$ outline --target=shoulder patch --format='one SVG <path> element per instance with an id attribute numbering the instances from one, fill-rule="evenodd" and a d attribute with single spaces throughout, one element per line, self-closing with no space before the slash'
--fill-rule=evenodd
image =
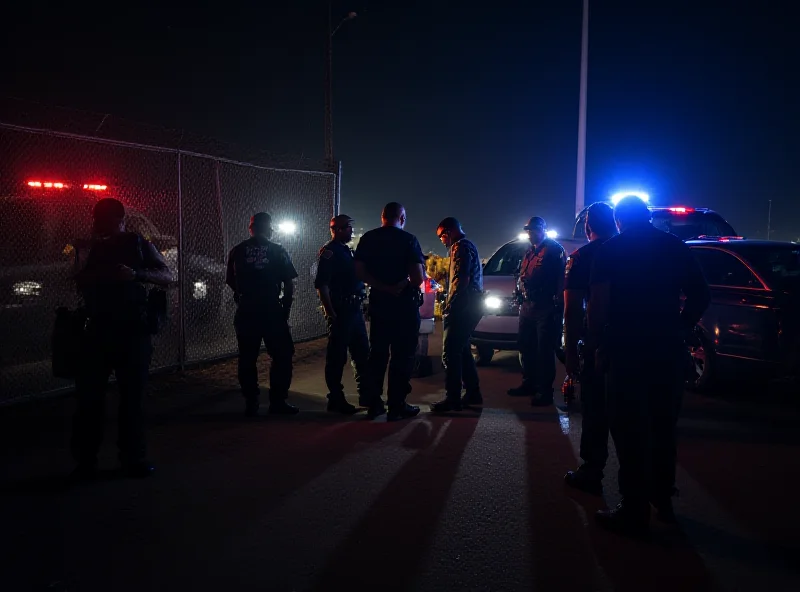
<path id="1" fill-rule="evenodd" d="M 334 255 L 333 251 L 329 249 L 323 248 L 320 253 L 320 257 L 324 259 L 330 259 Z"/>

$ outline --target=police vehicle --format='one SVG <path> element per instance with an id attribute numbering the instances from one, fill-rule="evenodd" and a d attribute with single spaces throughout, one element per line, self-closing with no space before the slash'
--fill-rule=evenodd
<path id="1" fill-rule="evenodd" d="M 4 336 L 0 350 L 0 366 L 34 361 L 48 350 L 55 309 L 59 306 L 77 306 L 79 298 L 71 277 L 74 271 L 76 247 L 83 256 L 89 251 L 80 245 L 91 235 L 92 209 L 97 200 L 104 197 L 118 197 L 126 206 L 126 230 L 141 234 L 162 252 L 177 281 L 178 277 L 178 242 L 175 237 L 162 233 L 152 221 L 140 211 L 128 205 L 124 196 L 106 184 L 95 182 L 37 179 L 14 183 L 15 187 L 0 197 L 0 331 Z M 215 321 L 223 304 L 225 266 L 207 257 L 191 255 L 183 265 L 190 282 L 186 290 L 188 318 L 199 324 Z M 177 305 L 178 289 L 170 290 L 173 306 Z"/>
<path id="2" fill-rule="evenodd" d="M 471 340 L 478 365 L 488 365 L 497 350 L 517 351 L 518 307 L 514 294 L 519 268 L 525 253 L 530 245 L 527 234 L 520 234 L 517 239 L 504 244 L 484 264 L 485 314 L 474 332 Z M 676 235 L 685 241 L 703 236 L 736 236 L 736 232 L 720 214 L 707 208 L 695 208 L 684 206 L 650 207 L 655 227 Z M 562 244 L 568 254 L 586 244 L 585 225 L 587 206 L 576 217 L 571 236 L 561 238 L 551 230 L 549 236 Z M 636 195 L 648 201 L 647 195 L 634 192 L 625 192 L 614 195 L 610 200 L 611 204 L 628 195 Z"/>
<path id="3" fill-rule="evenodd" d="M 702 237 L 687 242 L 703 269 L 711 290 L 711 304 L 698 325 L 690 350 L 693 363 L 688 385 L 692 390 L 706 390 L 717 384 L 722 375 L 732 376 L 745 370 L 760 378 L 800 374 L 800 244 L 786 242 L 749 240 L 732 236 L 717 238 Z"/>

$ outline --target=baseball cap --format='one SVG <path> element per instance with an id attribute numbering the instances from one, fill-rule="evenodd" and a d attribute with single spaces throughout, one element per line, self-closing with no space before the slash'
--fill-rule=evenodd
<path id="1" fill-rule="evenodd" d="M 271 226 L 272 220 L 271 215 L 263 212 L 259 212 L 252 216 L 250 222 L 250 226 Z"/>
<path id="2" fill-rule="evenodd" d="M 544 230 L 548 227 L 544 219 L 540 217 L 535 216 L 530 218 L 528 222 L 523 228 L 525 230 L 532 230 L 537 229 Z"/>
<path id="3" fill-rule="evenodd" d="M 330 220 L 330 227 L 332 228 L 337 227 L 335 228 L 345 227 L 352 224 L 355 220 L 351 217 L 345 214 L 341 214 L 334 217 Z"/>

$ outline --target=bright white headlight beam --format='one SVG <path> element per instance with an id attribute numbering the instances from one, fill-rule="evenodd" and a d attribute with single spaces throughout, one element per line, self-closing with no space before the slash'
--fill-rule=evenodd
<path id="1" fill-rule="evenodd" d="M 623 191 L 613 194 L 610 198 L 610 200 L 614 206 L 625 197 L 633 196 L 637 197 L 646 203 L 649 203 L 650 196 L 646 193 L 641 191 Z"/>
<path id="2" fill-rule="evenodd" d="M 296 223 L 289 221 L 283 221 L 278 226 L 278 230 L 283 234 L 288 234 L 290 235 L 295 233 L 297 229 Z"/>

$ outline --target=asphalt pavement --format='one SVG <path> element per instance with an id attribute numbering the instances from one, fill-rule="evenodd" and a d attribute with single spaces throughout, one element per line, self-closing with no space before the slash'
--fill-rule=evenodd
<path id="1" fill-rule="evenodd" d="M 72 468 L 67 447 L 72 400 L 60 399 L 0 410 L 2 511 L 0 515 L 0 587 L 5 591 L 257 591 L 402 590 L 440 591 L 593 590 L 800 590 L 797 531 L 800 521 L 793 507 L 800 442 L 800 405 L 764 386 L 715 396 L 687 395 L 680 425 L 678 528 L 654 523 L 650 540 L 636 542 L 597 529 L 591 516 L 599 507 L 616 503 L 616 461 L 612 453 L 603 500 L 569 490 L 563 484 L 564 471 L 576 467 L 581 415 L 560 413 L 555 407 L 539 409 L 504 393 L 520 379 L 515 353 L 500 354 L 490 367 L 480 369 L 485 406 L 442 417 L 429 414 L 427 405 L 443 396 L 443 374 L 437 361 L 434 375 L 414 381 L 410 402 L 422 405 L 423 413 L 411 422 L 368 421 L 364 414 L 343 418 L 325 413 L 322 344 L 310 343 L 299 348 L 291 400 L 304 410 L 296 417 L 244 419 L 235 383 L 235 365 L 227 362 L 179 376 L 155 377 L 148 400 L 150 453 L 158 472 L 147 480 L 123 480 L 115 473 L 115 431 L 111 404 L 99 483 L 68 487 L 64 478 Z M 433 339 L 431 354 L 438 355 L 439 343 Z"/>

